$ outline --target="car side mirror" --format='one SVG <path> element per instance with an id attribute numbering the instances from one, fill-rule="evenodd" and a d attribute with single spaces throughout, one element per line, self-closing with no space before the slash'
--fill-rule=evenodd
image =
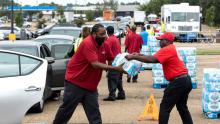
<path id="1" fill-rule="evenodd" d="M 48 64 L 51 64 L 55 62 L 55 59 L 52 57 L 45 57 L 45 58 L 48 62 Z"/>

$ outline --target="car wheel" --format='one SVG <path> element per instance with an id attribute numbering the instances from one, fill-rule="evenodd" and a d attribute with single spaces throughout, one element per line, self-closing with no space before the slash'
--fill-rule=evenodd
<path id="1" fill-rule="evenodd" d="M 42 98 L 41 101 L 34 105 L 30 110 L 30 111 L 35 113 L 39 113 L 43 112 L 45 99 L 44 100 L 45 96 L 45 90 Z"/>
<path id="2" fill-rule="evenodd" d="M 39 113 L 43 112 L 44 106 L 44 100 L 42 99 L 41 101 L 37 103 L 33 109 L 33 112 L 38 113 Z"/>

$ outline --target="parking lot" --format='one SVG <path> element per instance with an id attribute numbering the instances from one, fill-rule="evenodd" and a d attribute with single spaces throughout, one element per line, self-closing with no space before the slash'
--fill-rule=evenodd
<path id="1" fill-rule="evenodd" d="M 120 101 L 120 100 L 112 102 L 106 102 L 101 99 L 105 98 L 108 95 L 107 82 L 105 73 L 103 73 L 102 79 L 100 83 L 98 88 L 99 94 L 99 101 L 101 113 L 102 115 L 103 123 L 118 123 L 135 124 L 144 123 L 153 124 L 157 124 L 157 122 L 148 120 L 146 121 L 138 121 L 137 119 L 139 115 L 142 111 L 150 94 L 150 90 L 152 89 L 152 75 L 151 70 L 146 70 L 141 72 L 137 83 L 126 83 L 126 75 L 123 76 L 123 83 L 126 94 L 126 100 Z M 206 119 L 203 114 L 202 109 L 202 86 L 203 68 L 211 68 L 209 67 L 217 68 L 219 67 L 220 55 L 197 55 L 198 65 L 197 76 L 199 81 L 197 89 L 193 89 L 190 95 L 188 103 L 189 109 L 192 115 L 193 120 L 195 124 L 219 124 L 220 120 L 214 120 Z M 48 124 L 52 123 L 54 117 L 59 106 L 62 102 L 62 98 L 58 101 L 46 101 L 44 112 L 39 114 L 33 113 L 28 113 L 25 117 L 23 121 L 24 124 L 29 123 L 34 124 L 32 123 Z M 88 123 L 86 116 L 83 109 L 81 105 L 79 105 L 73 115 L 69 123 Z M 220 44 L 199 44 L 193 43 L 195 44 L 187 43 L 183 44 L 179 43 L 176 43 L 176 46 L 195 47 L 199 48 L 216 49 L 220 49 Z M 171 114 L 169 124 L 178 124 L 182 122 L 177 111 L 175 107 Z M 163 94 L 163 89 L 154 89 L 153 92 L 158 108 Z"/>

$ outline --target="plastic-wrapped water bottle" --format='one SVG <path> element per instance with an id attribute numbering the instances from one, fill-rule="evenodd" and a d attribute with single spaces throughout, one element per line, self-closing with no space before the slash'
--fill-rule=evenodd
<path id="1" fill-rule="evenodd" d="M 155 70 L 153 69 L 152 71 L 153 77 L 163 77 L 164 75 L 163 70 L 157 70 L 159 69 Z"/>
<path id="2" fill-rule="evenodd" d="M 121 65 L 126 62 L 129 61 L 124 57 L 129 54 L 127 53 L 121 53 L 123 54 L 118 54 L 114 59 L 112 63 L 112 66 L 115 66 L 113 67 Z"/>
<path id="3" fill-rule="evenodd" d="M 125 62 L 124 66 L 123 64 L 123 69 L 129 74 L 127 75 L 133 76 L 137 75 L 140 70 L 142 66 L 142 62 L 134 60 L 129 61 Z"/>

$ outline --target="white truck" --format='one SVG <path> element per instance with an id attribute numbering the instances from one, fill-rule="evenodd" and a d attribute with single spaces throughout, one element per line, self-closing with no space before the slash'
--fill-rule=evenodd
<path id="1" fill-rule="evenodd" d="M 173 32 L 176 36 L 176 38 L 183 42 L 190 41 L 195 41 L 200 31 L 200 26 L 201 28 L 200 21 L 200 16 L 201 18 L 200 10 L 200 6 L 190 6 L 189 3 L 181 3 L 179 4 L 166 4 L 161 7 L 161 19 L 164 24 L 166 33 L 167 32 Z"/>
<path id="2" fill-rule="evenodd" d="M 64 12 L 64 15 L 66 19 L 66 22 L 70 23 L 70 22 L 74 21 L 74 12 Z"/>
<path id="3" fill-rule="evenodd" d="M 134 24 L 137 25 L 144 25 L 144 23 L 146 19 L 146 15 L 145 11 L 134 11 Z"/>

